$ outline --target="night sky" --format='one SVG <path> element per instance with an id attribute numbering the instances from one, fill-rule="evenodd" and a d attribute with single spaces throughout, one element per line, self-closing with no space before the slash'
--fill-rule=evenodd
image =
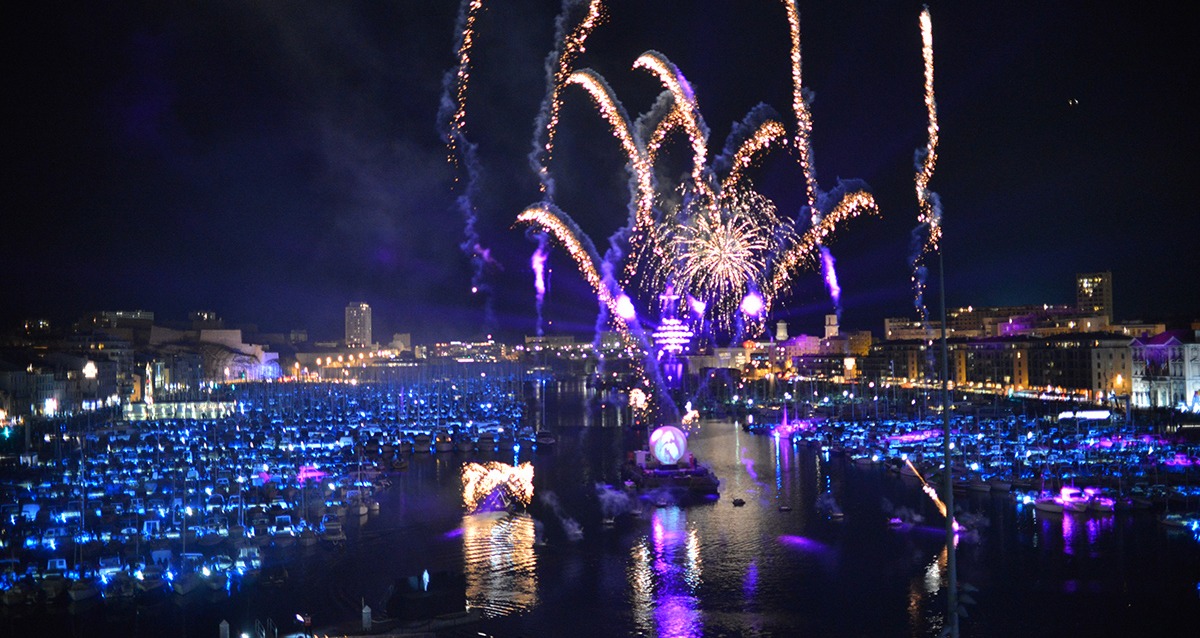
<path id="1" fill-rule="evenodd" d="M 512 220 L 540 197 L 527 158 L 545 83 L 543 60 L 552 49 L 560 0 L 488 0 L 478 24 L 465 130 L 481 161 L 476 230 L 497 264 L 484 269 L 485 291 L 471 295 L 472 260 L 461 250 L 465 226 L 437 121 L 443 76 L 455 63 L 457 1 L 374 0 L 361 2 L 159 2 L 19 3 L 6 10 L 8 120 L 0 283 L 0 320 L 6 328 L 35 315 L 63 324 L 96 309 L 146 309 L 165 320 L 182 320 L 190 310 L 214 310 L 232 324 L 255 322 L 263 330 L 309 329 L 310 339 L 340 339 L 345 303 L 362 299 L 374 307 L 376 339 L 411 331 L 416 339 L 532 334 L 536 328 L 530 239 Z M 1110 269 L 1115 277 L 1116 319 L 1200 319 L 1197 183 L 1197 116 L 1193 100 L 1198 24 L 1158 3 L 1050 2 L 931 2 L 941 137 L 939 161 L 931 186 L 944 203 L 946 290 L 951 306 L 1074 302 L 1074 273 Z M 823 190 L 842 179 L 863 179 L 879 201 L 883 217 L 854 220 L 830 243 L 838 261 L 846 327 L 881 331 L 884 316 L 914 316 L 909 278 L 910 233 L 916 225 L 913 154 L 926 143 L 918 2 L 802 2 L 804 80 L 812 93 L 814 167 Z M 660 89 L 655 78 L 630 66 L 647 49 L 662 51 L 688 77 L 710 130 L 710 157 L 718 154 L 732 125 L 760 102 L 773 106 L 791 130 L 787 24 L 779 1 L 629 0 L 607 3 L 609 20 L 594 32 L 577 66 L 594 68 L 608 79 L 632 116 L 649 109 Z M 578 87 L 567 90 L 554 164 L 559 202 L 599 244 L 626 221 L 627 181 L 619 149 L 589 100 Z M 599 307 L 563 250 L 555 250 L 545 315 L 551 332 L 590 334 Z M 775 311 L 798 331 L 817 332 L 831 306 L 818 273 L 805 276 Z M 779 153 L 760 168 L 755 180 L 789 217 L 799 212 L 803 178 L 795 161 Z"/>

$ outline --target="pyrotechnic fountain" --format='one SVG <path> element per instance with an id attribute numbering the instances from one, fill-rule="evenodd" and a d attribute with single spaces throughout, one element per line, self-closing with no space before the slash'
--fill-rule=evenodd
<path id="1" fill-rule="evenodd" d="M 527 462 L 515 467 L 504 463 L 496 462 L 489 462 L 485 464 L 468 463 L 463 466 L 461 471 L 463 502 L 469 514 L 481 510 L 504 509 L 500 506 L 512 503 L 527 507 L 532 499 L 534 469 L 532 464 Z"/>

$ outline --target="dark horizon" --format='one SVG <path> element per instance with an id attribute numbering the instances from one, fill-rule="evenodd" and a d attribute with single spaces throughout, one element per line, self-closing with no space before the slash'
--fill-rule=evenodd
<path id="1" fill-rule="evenodd" d="M 61 326 L 91 311 L 144 309 L 167 321 L 184 321 L 191 310 L 214 310 L 230 325 L 252 323 L 271 333 L 306 328 L 312 341 L 342 337 L 342 309 L 354 299 L 373 307 L 376 342 L 407 331 L 419 342 L 494 334 L 508 338 L 537 331 L 530 255 L 537 245 L 512 223 L 520 209 L 541 199 L 527 157 L 544 86 L 543 59 L 553 49 L 558 0 L 488 4 L 479 20 L 466 106 L 466 134 L 480 155 L 477 234 L 498 265 L 484 269 L 485 292 L 473 295 L 456 188 L 436 121 L 443 76 L 454 64 L 456 2 L 249 5 L 236 2 L 86 5 L 67 13 L 36 5 L 19 7 L 8 28 L 13 42 L 16 116 L 11 122 L 2 325 L 42 316 Z M 1200 252 L 1190 248 L 1200 228 L 1187 188 L 1197 177 L 1189 154 L 1199 138 L 1185 81 L 1197 52 L 1196 26 L 1167 8 L 1069 2 L 1046 6 L 986 8 L 931 3 L 941 141 L 931 187 L 942 198 L 948 305 L 1072 304 L 1075 273 L 1110 270 L 1114 279 L 1115 320 L 1165 320 L 1177 326 L 1200 317 Z M 916 221 L 913 155 L 926 142 L 918 18 L 922 2 L 800 3 L 805 86 L 812 91 L 813 149 L 820 188 L 830 191 L 840 179 L 863 179 L 880 203 L 883 216 L 852 221 L 831 241 L 843 293 L 843 326 L 881 333 L 884 316 L 914 316 L 907 258 Z M 606 3 L 609 19 L 595 30 L 576 66 L 603 73 L 633 116 L 650 108 L 659 86 L 629 65 L 645 49 L 661 50 L 688 76 L 710 130 L 710 157 L 718 154 L 733 124 L 763 101 L 792 129 L 786 19 L 779 3 Z M 625 220 L 626 178 L 619 149 L 587 97 L 566 91 L 553 169 L 560 203 L 599 245 Z M 555 248 L 545 314 L 547 331 L 591 335 L 599 306 L 563 250 Z M 794 332 L 817 332 L 832 305 L 815 271 L 774 307 Z M 790 156 L 778 152 L 755 172 L 756 183 L 788 217 L 798 214 L 800 172 Z M 936 311 L 936 278 L 926 301 Z"/>

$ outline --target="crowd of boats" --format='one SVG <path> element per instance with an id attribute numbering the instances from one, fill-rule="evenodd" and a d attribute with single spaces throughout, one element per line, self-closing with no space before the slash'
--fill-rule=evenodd
<path id="1" fill-rule="evenodd" d="M 1017 416 L 987 419 L 970 416 L 950 417 L 951 484 L 955 493 L 1002 494 L 1011 497 L 1020 507 L 1031 506 L 1044 513 L 1103 514 L 1136 509 L 1156 510 L 1163 525 L 1189 529 L 1200 539 L 1200 442 L 1179 436 L 1167 436 L 1103 418 L 1029 418 Z M 898 475 L 916 478 L 942 492 L 946 475 L 944 425 L 941 420 L 897 419 L 849 421 L 816 418 L 745 426 L 751 430 L 788 439 L 796 445 L 812 446 L 831 454 L 843 455 L 857 467 L 882 467 Z"/>
<path id="2" fill-rule="evenodd" d="M 325 384 L 319 387 L 282 385 L 243 395 L 234 414 L 212 420 L 165 419 L 78 426 L 25 458 L 25 465 L 6 469 L 0 491 L 0 602 L 7 606 L 98 600 L 139 604 L 200 592 L 228 593 L 244 587 L 280 585 L 287 577 L 286 569 L 263 558 L 291 548 L 336 547 L 347 541 L 346 523 L 361 521 L 380 508 L 378 496 L 407 465 L 411 455 L 513 450 L 555 444 L 552 435 L 521 425 L 521 404 L 498 397 L 459 394 L 452 403 L 404 389 L 407 400 L 397 401 L 384 386 Z"/>

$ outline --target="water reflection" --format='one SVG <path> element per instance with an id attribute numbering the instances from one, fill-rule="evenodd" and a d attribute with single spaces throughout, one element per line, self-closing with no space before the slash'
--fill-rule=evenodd
<path id="1" fill-rule="evenodd" d="M 1062 517 L 1062 531 L 1064 547 L 1064 552 L 1069 555 L 1074 555 L 1078 551 L 1085 551 L 1091 556 L 1098 556 L 1098 546 L 1102 535 L 1112 531 L 1114 527 L 1114 519 L 1113 515 L 1101 516 L 1082 516 L 1064 513 Z"/>
<path id="2" fill-rule="evenodd" d="M 628 572 L 635 623 L 642 633 L 666 637 L 690 637 L 704 635 L 697 592 L 702 580 L 702 567 L 701 546 L 698 531 L 694 525 L 688 525 L 685 511 L 677 507 L 655 509 L 651 517 L 651 534 L 649 538 L 643 537 L 631 549 L 631 564 Z"/>
<path id="3" fill-rule="evenodd" d="M 536 536 L 534 519 L 530 515 L 497 512 L 464 516 L 462 526 L 464 569 L 466 580 L 466 605 L 468 609 L 479 608 L 488 616 L 502 616 L 530 610 L 538 604 L 537 557 L 533 547 Z"/>

